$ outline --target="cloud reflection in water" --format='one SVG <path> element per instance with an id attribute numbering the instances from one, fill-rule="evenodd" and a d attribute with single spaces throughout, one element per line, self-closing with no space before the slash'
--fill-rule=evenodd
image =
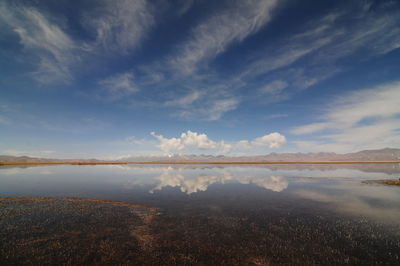
<path id="1" fill-rule="evenodd" d="M 229 182 L 234 182 L 244 184 L 254 184 L 260 187 L 277 192 L 280 192 L 284 190 L 288 187 L 288 180 L 284 177 L 271 175 L 271 176 L 262 177 L 250 176 L 236 176 L 225 169 L 220 171 L 222 175 L 207 175 L 203 174 L 192 177 L 185 176 L 183 172 L 179 169 L 175 169 L 171 167 L 167 167 L 158 178 L 160 182 L 156 187 L 153 188 L 148 192 L 153 193 L 158 190 L 161 190 L 165 187 L 179 187 L 181 191 L 187 194 L 190 194 L 201 191 L 206 191 L 210 185 L 217 183 L 222 184 Z"/>

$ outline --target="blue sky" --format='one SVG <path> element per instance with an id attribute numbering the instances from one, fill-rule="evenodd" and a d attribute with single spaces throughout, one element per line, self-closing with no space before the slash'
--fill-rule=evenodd
<path id="1" fill-rule="evenodd" d="M 248 155 L 276 152 L 347 152 L 388 147 L 400 148 L 400 1 L 334 1 L 288 0 L 242 1 L 162 0 L 148 1 L 110 0 L 54 1 L 2 0 L 0 7 L 0 154 L 66 158 L 118 158 L 130 155 L 154 155 L 178 153 Z"/>

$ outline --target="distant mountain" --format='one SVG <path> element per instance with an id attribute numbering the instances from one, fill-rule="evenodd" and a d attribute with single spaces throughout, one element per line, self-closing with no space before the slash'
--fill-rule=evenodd
<path id="1" fill-rule="evenodd" d="M 119 160 L 121 161 L 132 161 L 141 162 L 146 161 L 155 162 L 172 161 L 170 162 L 180 161 L 184 162 L 189 161 L 202 161 L 206 162 L 211 161 L 222 162 L 226 161 L 232 162 L 255 161 L 253 162 L 272 161 L 393 161 L 400 160 L 400 149 L 386 148 L 385 149 L 373 150 L 366 150 L 354 153 L 338 154 L 331 152 L 307 153 L 271 153 L 266 155 L 252 156 L 238 156 L 234 157 L 221 155 L 217 156 L 209 155 L 184 155 L 162 156 L 148 156 L 128 157 Z"/>
<path id="2" fill-rule="evenodd" d="M 271 153 L 266 155 L 252 156 L 225 156 L 221 155 L 217 156 L 209 155 L 183 155 L 161 156 L 148 156 L 126 157 L 114 162 L 189 162 L 193 161 L 210 162 L 254 162 L 271 161 L 275 162 L 296 161 L 400 161 L 400 149 L 388 148 L 384 149 L 374 150 L 366 150 L 353 153 L 339 154 L 330 152 L 308 153 Z M 20 157 L 0 155 L 0 162 L 60 162 L 83 163 L 92 163 L 101 162 L 105 160 L 89 159 L 57 159 L 37 158 L 25 156 L 20 156 Z"/>
<path id="3" fill-rule="evenodd" d="M 54 159 L 48 159 L 36 158 L 25 156 L 14 156 L 0 155 L 0 162 L 33 162 L 50 161 L 54 161 Z"/>
<path id="4" fill-rule="evenodd" d="M 95 159 L 57 159 L 45 158 L 41 158 L 25 156 L 14 156 L 0 155 L 0 162 L 22 162 L 20 163 L 27 162 L 39 162 L 37 163 L 44 162 L 70 162 L 72 163 L 77 162 L 75 163 L 82 162 L 100 162 L 99 160 Z"/>

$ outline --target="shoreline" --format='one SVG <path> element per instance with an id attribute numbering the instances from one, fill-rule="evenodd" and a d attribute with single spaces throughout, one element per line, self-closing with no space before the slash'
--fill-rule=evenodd
<path id="1" fill-rule="evenodd" d="M 376 184 L 392 186 L 400 186 L 400 179 L 385 179 L 381 180 L 367 180 L 361 182 L 364 184 Z"/>
<path id="2" fill-rule="evenodd" d="M 264 165 L 287 164 L 385 164 L 400 163 L 400 161 L 395 161 L 245 161 L 241 162 L 233 161 L 228 161 L 224 162 L 220 161 L 165 161 L 143 162 L 119 162 L 109 161 L 87 162 L 66 161 L 58 162 L 0 162 L 0 166 L 25 165 L 126 165 L 130 164 L 135 165 L 167 165 L 180 164 L 184 165 L 199 164 L 209 164 L 221 165 L 225 164 L 244 165 Z"/>

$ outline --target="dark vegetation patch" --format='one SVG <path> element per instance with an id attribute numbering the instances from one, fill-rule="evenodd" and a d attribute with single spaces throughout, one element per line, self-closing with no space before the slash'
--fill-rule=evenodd
<path id="1" fill-rule="evenodd" d="M 151 251 L 153 238 L 150 233 L 150 225 L 157 214 L 157 210 L 146 206 L 121 202 L 83 199 L 65 198 L 0 198 L 0 265 L 80 265 L 93 264 L 98 265 L 141 264 L 146 257 L 142 255 Z"/>
<path id="2" fill-rule="evenodd" d="M 245 213 L 241 210 L 240 214 L 230 213 L 223 213 L 207 216 L 198 214 L 166 215 L 160 216 L 157 230 L 159 245 L 159 252 L 164 253 L 166 258 L 171 258 L 168 254 L 174 254 L 174 258 L 183 264 L 216 265 L 357 265 L 397 265 L 400 259 L 400 237 L 399 226 L 389 227 L 372 223 L 364 218 L 351 219 L 344 217 L 333 217 L 328 214 L 310 215 L 298 212 L 285 213 L 272 211 L 268 212 L 250 210 Z M 170 263 L 175 263 L 171 259 Z"/>
<path id="3" fill-rule="evenodd" d="M 294 207 L 290 209 L 276 208 L 277 204 L 265 205 L 234 206 L 228 202 L 222 203 L 216 209 L 203 205 L 165 210 L 160 214 L 157 209 L 141 205 L 109 201 L 63 198 L 0 198 L 0 265 L 171 265 L 353 265 L 396 265 L 400 259 L 400 229 L 398 225 L 389 226 L 373 222 L 362 217 L 348 217 L 310 208 Z"/>

